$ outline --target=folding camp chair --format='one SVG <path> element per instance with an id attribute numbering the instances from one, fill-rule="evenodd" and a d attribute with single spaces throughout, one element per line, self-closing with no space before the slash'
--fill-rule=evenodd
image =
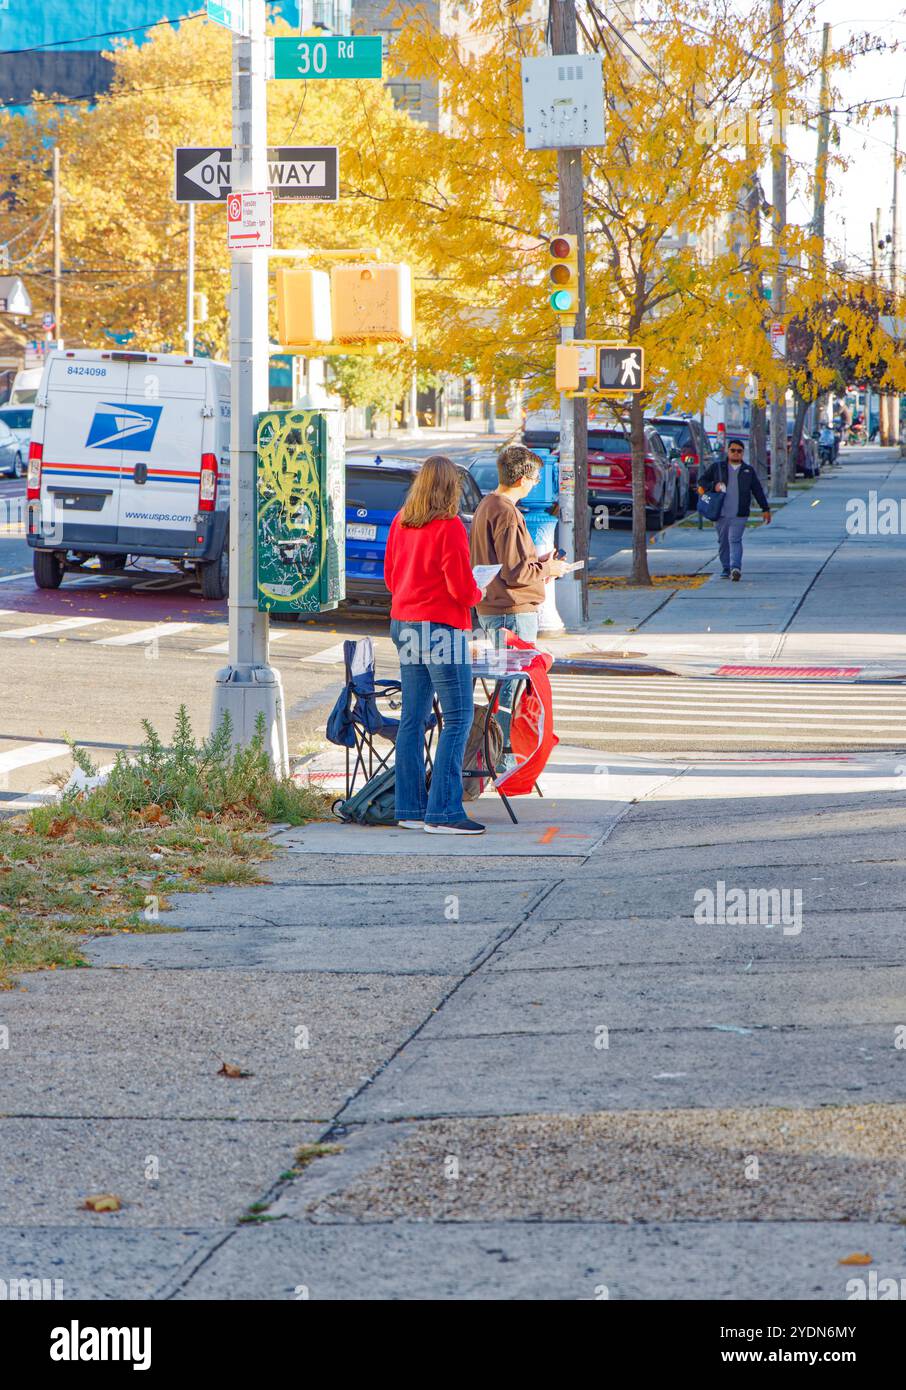
<path id="1" fill-rule="evenodd" d="M 370 780 L 375 773 L 389 768 L 399 726 L 399 720 L 380 709 L 379 701 L 386 701 L 390 710 L 399 710 L 402 700 L 402 689 L 399 680 L 376 679 L 374 646 L 371 638 L 344 641 L 345 684 L 328 720 L 326 734 L 329 741 L 346 748 L 346 800 L 352 797 L 360 770 Z M 431 770 L 431 747 L 436 720 L 432 714 L 426 726 L 426 769 Z M 374 745 L 378 737 L 391 745 L 384 753 Z"/>

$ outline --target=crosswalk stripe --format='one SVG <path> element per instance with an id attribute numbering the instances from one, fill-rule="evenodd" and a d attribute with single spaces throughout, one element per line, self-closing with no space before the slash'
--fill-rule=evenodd
<path id="1" fill-rule="evenodd" d="M 49 760 L 55 757 L 66 755 L 68 750 L 65 744 L 55 743 L 44 743 L 38 742 L 0 753 L 0 774 L 5 774 L 19 768 Z"/>
<path id="2" fill-rule="evenodd" d="M 864 703 L 857 705 L 844 704 L 804 705 L 794 703 L 766 706 L 750 705 L 727 707 L 721 705 L 721 710 L 737 713 L 748 711 L 754 716 L 777 717 L 787 713 L 794 713 L 836 717 L 841 712 L 858 717 L 864 714 L 898 714 L 906 718 L 906 701 L 899 704 L 884 704 Z M 679 701 L 668 703 L 626 702 L 608 699 L 604 700 L 569 701 L 559 700 L 555 697 L 554 706 L 558 710 L 613 711 L 684 713 L 692 715 L 700 711 L 713 718 L 714 710 L 709 706 L 703 706 L 699 703 L 689 704 Z"/>
<path id="3" fill-rule="evenodd" d="M 0 638 L 9 639 L 25 639 L 54 634 L 67 630 L 71 630 L 108 621 L 94 617 L 71 617 L 24 628 L 14 628 L 0 632 Z"/>
<path id="4" fill-rule="evenodd" d="M 344 643 L 340 642 L 328 648 L 304 657 L 300 659 L 305 662 L 332 664 L 340 664 L 344 659 Z M 353 638 L 348 640 L 357 640 Z"/>
<path id="5" fill-rule="evenodd" d="M 10 583 L 23 578 L 32 578 L 33 574 L 31 570 L 28 571 L 20 572 L 0 577 L 0 584 L 5 583 Z"/>
<path id="6" fill-rule="evenodd" d="M 840 736 L 801 730 L 794 735 L 770 731 L 770 746 L 785 744 L 800 746 L 805 743 L 851 747 L 855 744 L 891 748 L 891 738 L 856 737 L 853 733 Z M 636 732 L 634 728 L 624 728 L 618 733 L 599 728 L 571 729 L 562 735 L 561 742 L 580 743 L 586 740 L 593 742 L 605 738 L 612 744 L 629 741 L 664 742 L 664 735 L 660 733 Z M 681 741 L 694 748 L 713 742 L 730 743 L 736 745 L 767 742 L 765 734 L 748 734 L 733 730 L 732 737 L 726 733 L 709 733 L 683 727 L 670 734 L 671 742 Z M 906 730 L 902 744 L 906 749 Z"/>
<path id="7" fill-rule="evenodd" d="M 664 728 L 690 728 L 690 720 L 663 717 L 628 717 L 624 715 L 596 715 L 596 722 L 603 726 L 635 727 L 641 725 L 657 725 Z M 879 721 L 857 716 L 851 717 L 829 716 L 822 723 L 851 726 L 855 729 L 878 729 L 889 727 L 906 731 L 906 716 L 899 720 Z M 780 725 L 797 728 L 808 736 L 815 723 L 806 726 L 801 713 L 796 715 L 779 714 L 767 717 L 779 721 Z M 560 714 L 555 704 L 554 713 L 557 724 L 588 723 L 588 713 L 572 715 Z M 762 716 L 753 711 L 751 718 L 755 724 Z M 713 717 L 702 722 L 713 723 Z M 728 738 L 730 734 L 724 733 L 721 737 Z"/>
<path id="8" fill-rule="evenodd" d="M 199 653 L 210 654 L 229 654 L 229 641 L 227 640 L 213 645 L 196 649 Z M 292 634 L 286 631 L 269 632 L 269 640 L 270 644 L 280 641 Z"/>
<path id="9" fill-rule="evenodd" d="M 101 645 L 119 647 L 149 643 L 160 637 L 169 636 L 195 628 L 199 624 L 171 622 L 159 624 L 133 632 L 97 640 L 96 644 Z"/>

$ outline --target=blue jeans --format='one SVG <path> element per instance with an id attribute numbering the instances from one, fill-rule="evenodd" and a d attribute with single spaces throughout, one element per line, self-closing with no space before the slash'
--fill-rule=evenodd
<path id="1" fill-rule="evenodd" d="M 466 819 L 463 803 L 463 758 L 473 716 L 473 692 L 469 641 L 472 633 L 440 623 L 391 620 L 391 636 L 399 652 L 402 692 L 402 711 L 396 740 L 395 779 L 395 807 L 397 820 L 422 820 L 430 824 L 452 824 Z M 444 719 L 434 758 L 430 792 L 426 788 L 424 745 L 426 723 L 430 716 L 435 693 Z"/>
<path id="2" fill-rule="evenodd" d="M 484 631 L 491 633 L 504 629 L 511 631 L 523 641 L 534 643 L 538 637 L 539 617 L 537 612 L 487 615 L 478 614 L 479 621 Z M 501 682 L 497 715 L 503 734 L 505 747 L 509 749 L 510 739 L 510 728 L 513 704 L 519 689 L 525 682 L 518 680 Z"/>
<path id="3" fill-rule="evenodd" d="M 741 569 L 743 542 L 747 519 L 743 517 L 735 517 L 725 518 L 721 515 L 715 523 L 718 536 L 719 553 L 722 569 L 725 573 L 733 569 Z"/>

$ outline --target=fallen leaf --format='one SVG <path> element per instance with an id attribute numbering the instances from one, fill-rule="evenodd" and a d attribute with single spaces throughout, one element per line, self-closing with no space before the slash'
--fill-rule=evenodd
<path id="1" fill-rule="evenodd" d="M 250 1077 L 253 1073 L 246 1072 L 236 1065 L 225 1062 L 223 1062 L 217 1074 L 231 1078 L 245 1078 Z"/>
<path id="2" fill-rule="evenodd" d="M 120 1198 L 113 1194 L 99 1194 L 86 1197 L 83 1209 L 99 1212 L 117 1211 L 121 1209 L 122 1204 Z"/>
<path id="3" fill-rule="evenodd" d="M 857 1252 L 839 1260 L 839 1265 L 853 1265 L 862 1266 L 872 1264 L 873 1258 L 870 1254 Z"/>

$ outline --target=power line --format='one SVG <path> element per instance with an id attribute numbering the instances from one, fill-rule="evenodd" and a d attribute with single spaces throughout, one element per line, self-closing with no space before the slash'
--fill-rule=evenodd
<path id="1" fill-rule="evenodd" d="M 25 101 L 9 100 L 0 102 L 0 109 L 6 108 L 45 105 L 63 106 L 103 100 L 117 100 L 141 95 L 147 92 L 176 90 L 188 88 L 220 86 L 230 85 L 231 78 L 217 79 L 211 78 L 183 83 L 167 83 L 149 86 L 88 93 L 69 97 L 39 96 Z"/>
<path id="2" fill-rule="evenodd" d="M 62 39 L 19 49 L 0 50 L 0 57 L 31 53 L 58 47 L 89 43 L 93 40 L 125 36 L 134 33 L 145 32 L 165 25 L 169 27 L 207 16 L 204 11 L 198 11 L 176 20 L 166 19 L 135 27 L 93 34 L 71 39 Z"/>

